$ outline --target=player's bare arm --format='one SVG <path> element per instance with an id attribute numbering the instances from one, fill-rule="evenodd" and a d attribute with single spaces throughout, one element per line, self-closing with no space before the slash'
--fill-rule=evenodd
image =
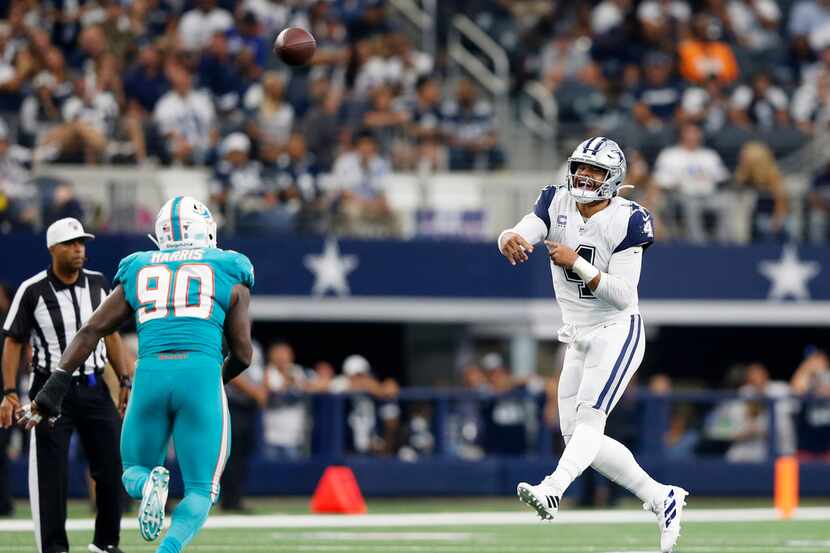
<path id="1" fill-rule="evenodd" d="M 132 314 L 132 310 L 127 301 L 122 286 L 118 285 L 81 328 L 67 347 L 62 356 L 58 368 L 54 371 L 30 405 L 19 411 L 20 424 L 28 429 L 37 425 L 44 417 L 54 417 L 59 415 L 61 404 L 70 384 L 73 373 L 81 366 L 93 351 L 100 339 L 116 331 Z"/>
<path id="2" fill-rule="evenodd" d="M 117 407 L 122 418 L 124 417 L 132 386 L 132 370 L 127 364 L 124 352 L 123 344 L 120 334 L 116 331 L 104 338 L 108 359 L 119 381 L 119 394 Z"/>
<path id="3" fill-rule="evenodd" d="M 234 288 L 231 301 L 232 305 L 225 321 L 225 333 L 230 351 L 223 364 L 222 370 L 223 382 L 228 383 L 246 369 L 252 361 L 253 349 L 251 341 L 251 322 L 248 314 L 250 302 L 250 291 L 246 286 L 237 284 Z"/>
<path id="4" fill-rule="evenodd" d="M 7 335 L 4 341 L 2 360 L 2 366 L 3 382 L 8 384 L 3 385 L 10 389 L 13 388 L 13 383 L 17 382 L 17 375 L 24 344 Z M 0 405 L 0 427 L 7 428 L 13 424 L 14 413 L 20 408 L 20 401 L 17 392 L 10 392 L 9 394 L 5 394 Z"/>
<path id="5" fill-rule="evenodd" d="M 500 250 L 503 256 L 514 266 L 518 263 L 522 263 L 528 260 L 528 254 L 533 252 L 533 245 L 518 233 L 510 231 L 504 234 L 503 239 L 500 245 Z"/>

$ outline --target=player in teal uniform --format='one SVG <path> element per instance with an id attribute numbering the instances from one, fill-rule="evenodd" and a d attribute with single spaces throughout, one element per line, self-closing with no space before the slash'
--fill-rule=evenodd
<path id="1" fill-rule="evenodd" d="M 125 417 L 121 446 L 124 469 L 122 480 L 129 495 L 141 501 L 138 518 L 140 533 L 148 542 L 157 538 L 162 528 L 169 476 L 163 464 L 168 441 L 172 435 L 185 486 L 185 496 L 174 511 L 171 527 L 156 552 L 179 553 L 203 526 L 211 506 L 219 496 L 219 481 L 230 451 L 230 419 L 223 385 L 249 366 L 252 351 L 248 307 L 254 279 L 253 267 L 245 255 L 216 248 L 216 225 L 207 207 L 191 197 L 175 197 L 162 206 L 156 224 L 156 242 L 160 250 L 135 253 L 121 260 L 114 282 L 114 290 L 66 349 L 59 367 L 21 418 L 29 427 L 44 418 L 56 416 L 71 375 L 86 358 L 99 337 L 121 325 L 130 315 L 135 317 L 139 342 L 134 389 Z M 230 353 L 222 362 L 222 336 L 227 337 Z"/>

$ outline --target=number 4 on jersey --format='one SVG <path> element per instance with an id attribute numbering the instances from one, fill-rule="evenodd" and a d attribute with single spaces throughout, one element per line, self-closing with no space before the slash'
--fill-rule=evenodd
<path id="1" fill-rule="evenodd" d="M 595 297 L 588 286 L 574 271 L 563 268 L 567 280 L 578 284 L 579 294 L 580 299 L 595 299 Z M 593 264 L 596 250 L 594 246 L 580 245 L 575 250 L 576 254 L 586 259 L 589 263 Z"/>

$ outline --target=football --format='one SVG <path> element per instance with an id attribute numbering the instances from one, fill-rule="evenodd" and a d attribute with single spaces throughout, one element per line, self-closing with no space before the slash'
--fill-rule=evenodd
<path id="1" fill-rule="evenodd" d="M 274 44 L 274 53 L 285 63 L 292 66 L 301 66 L 307 64 L 313 56 L 316 49 L 316 41 L 312 35 L 307 31 L 298 27 L 288 27 L 278 34 Z"/>

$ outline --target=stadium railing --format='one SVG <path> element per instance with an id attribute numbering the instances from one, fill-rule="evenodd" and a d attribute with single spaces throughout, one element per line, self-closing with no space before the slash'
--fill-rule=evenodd
<path id="1" fill-rule="evenodd" d="M 545 394 L 520 391 L 499 395 L 471 391 L 405 387 L 395 398 L 378 399 L 362 394 L 274 394 L 260 422 L 258 448 L 251 461 L 247 489 L 251 495 L 304 495 L 312 493 L 325 467 L 345 464 L 353 469 L 366 496 L 491 495 L 513 494 L 518 480 L 539 480 L 554 469 L 562 444 L 557 425 L 544 421 Z M 805 431 L 796 427 L 796 397 L 769 398 L 728 392 L 697 391 L 655 394 L 636 389 L 624 395 L 608 420 L 607 433 L 630 446 L 644 468 L 660 480 L 680 484 L 700 495 L 772 496 L 775 459 L 783 453 L 793 453 L 795 433 Z M 299 405 L 303 414 L 301 438 L 292 452 L 268 444 L 265 438 L 270 423 L 279 425 L 270 434 L 281 431 L 278 409 Z M 800 465 L 801 495 L 830 495 L 830 462 L 804 461 Z M 84 463 L 73 461 L 69 487 L 73 495 L 85 495 Z M 26 454 L 13 463 L 18 495 L 25 495 Z M 682 447 L 674 447 L 665 440 L 678 427 L 677 417 L 687 417 Z M 817 403 L 823 413 L 830 413 L 830 398 L 802 401 Z M 748 414 L 759 420 L 754 437 L 745 424 Z M 781 423 L 784 416 L 792 422 L 790 428 Z M 296 410 L 288 426 L 297 425 Z M 573 493 L 578 494 L 582 484 L 577 480 Z M 180 490 L 180 481 L 176 479 L 175 490 Z M 175 470 L 174 458 L 167 463 Z"/>

